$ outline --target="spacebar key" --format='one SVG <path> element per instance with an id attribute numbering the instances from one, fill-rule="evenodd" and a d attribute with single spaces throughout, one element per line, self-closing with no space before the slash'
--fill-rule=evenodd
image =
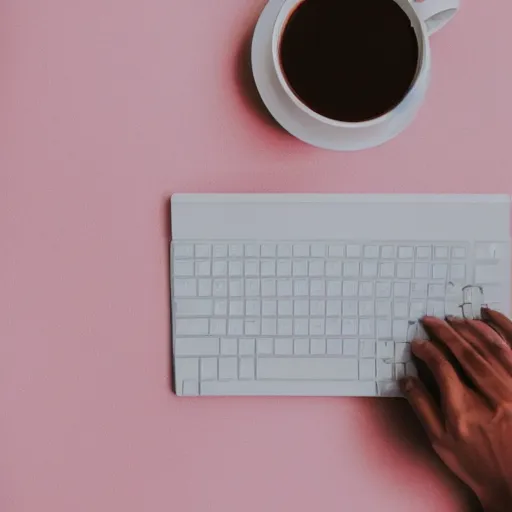
<path id="1" fill-rule="evenodd" d="M 353 358 L 301 358 L 297 357 L 293 358 L 285 358 L 281 357 L 271 358 L 259 358 L 257 365 L 257 379 L 309 380 L 358 380 L 358 360 Z"/>

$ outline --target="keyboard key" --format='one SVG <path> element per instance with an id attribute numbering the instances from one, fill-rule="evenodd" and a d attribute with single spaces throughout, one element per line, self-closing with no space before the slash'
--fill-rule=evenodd
<path id="1" fill-rule="evenodd" d="M 327 354 L 332 355 L 342 355 L 342 341 L 339 339 L 330 339 L 328 340 L 327 341 Z"/>
<path id="2" fill-rule="evenodd" d="M 232 257 L 243 257 L 243 245 L 239 244 L 232 244 L 230 245 L 229 246 L 229 256 Z"/>
<path id="3" fill-rule="evenodd" d="M 265 258 L 272 258 L 276 256 L 276 245 L 274 244 L 263 244 L 261 247 L 261 256 Z"/>
<path id="4" fill-rule="evenodd" d="M 308 281 L 306 280 L 295 280 L 294 283 L 294 295 L 297 296 L 306 296 L 309 294 L 309 290 Z"/>
<path id="5" fill-rule="evenodd" d="M 316 318 L 314 319 L 310 319 L 309 324 L 310 335 L 324 335 L 325 333 L 325 319 Z"/>
<path id="6" fill-rule="evenodd" d="M 243 280 L 241 279 L 231 279 L 229 282 L 229 292 L 230 296 L 235 297 L 239 297 L 243 296 Z M 249 295 L 249 292 L 246 293 Z"/>
<path id="7" fill-rule="evenodd" d="M 238 344 L 236 339 L 225 338 L 221 338 L 221 354 L 224 355 L 236 355 L 238 350 Z"/>
<path id="8" fill-rule="evenodd" d="M 429 298 L 440 298 L 444 297 L 445 293 L 445 285 L 443 284 L 430 284 L 428 287 L 428 294 Z"/>
<path id="9" fill-rule="evenodd" d="M 368 245 L 364 247 L 364 257 L 367 258 L 378 258 L 380 249 L 379 246 L 373 245 Z"/>
<path id="10" fill-rule="evenodd" d="M 272 260 L 265 260 L 261 262 L 261 275 L 264 277 L 274 277 L 276 274 L 276 262 Z"/>
<path id="11" fill-rule="evenodd" d="M 395 347 L 395 343 L 391 341 L 379 341 L 377 344 L 377 357 L 383 359 L 389 359 L 387 358 L 393 359 L 395 355 L 394 352 Z"/>
<path id="12" fill-rule="evenodd" d="M 195 274 L 198 276 L 210 276 L 211 272 L 211 266 L 210 261 L 200 261 L 195 263 Z"/>
<path id="13" fill-rule="evenodd" d="M 218 364 L 216 358 L 201 358 L 200 363 L 200 370 L 201 380 L 216 380 L 218 373 Z"/>
<path id="14" fill-rule="evenodd" d="M 343 275 L 346 277 L 358 277 L 360 268 L 359 267 L 359 262 L 345 262 L 343 265 Z"/>
<path id="15" fill-rule="evenodd" d="M 413 377 L 417 377 L 418 374 L 417 369 L 415 365 L 412 361 L 406 363 L 406 376 Z"/>
<path id="16" fill-rule="evenodd" d="M 358 314 L 358 301 L 354 300 L 344 300 L 343 303 L 343 315 L 344 317 L 351 316 L 357 316 Z"/>
<path id="17" fill-rule="evenodd" d="M 186 244 L 181 244 L 173 243 L 172 247 L 173 249 L 173 254 L 175 258 L 192 258 L 194 254 L 194 249 L 192 245 Z"/>
<path id="18" fill-rule="evenodd" d="M 244 331 L 243 320 L 239 319 L 229 319 L 228 322 L 228 334 L 231 336 L 236 336 L 243 335 Z"/>
<path id="19" fill-rule="evenodd" d="M 226 326 L 227 324 L 226 319 L 210 319 L 210 334 L 213 335 L 225 335 L 226 333 Z"/>
<path id="20" fill-rule="evenodd" d="M 245 263 L 245 276 L 250 277 L 256 277 L 260 275 L 260 268 L 259 261 L 255 260 L 246 260 Z"/>
<path id="21" fill-rule="evenodd" d="M 410 316 L 413 318 L 418 318 L 418 319 L 426 315 L 426 305 L 425 301 L 417 301 L 415 300 L 410 302 Z"/>
<path id="22" fill-rule="evenodd" d="M 401 300 L 396 300 L 394 303 L 393 308 L 394 312 L 394 316 L 400 318 L 408 318 L 409 314 L 409 304 L 407 301 Z"/>
<path id="23" fill-rule="evenodd" d="M 275 342 L 275 354 L 278 355 L 292 355 L 293 353 L 293 340 L 291 339 L 276 339 Z"/>
<path id="24" fill-rule="evenodd" d="M 228 268 L 227 261 L 219 260 L 221 261 L 214 261 L 212 267 L 212 272 L 213 276 L 220 277 L 226 276 Z"/>
<path id="25" fill-rule="evenodd" d="M 411 359 L 411 356 L 410 343 L 396 343 L 395 346 L 395 361 L 400 362 L 406 363 L 407 362 Z"/>
<path id="26" fill-rule="evenodd" d="M 310 254 L 309 249 L 309 245 L 305 244 L 297 244 L 293 246 L 293 256 L 296 257 L 308 257 Z"/>
<path id="27" fill-rule="evenodd" d="M 342 334 L 341 325 L 341 318 L 327 318 L 326 321 L 326 333 L 327 335 L 338 336 Z"/>
<path id="28" fill-rule="evenodd" d="M 213 257 L 216 258 L 224 258 L 228 256 L 228 250 L 226 245 L 222 245 L 218 244 L 213 246 Z"/>
<path id="29" fill-rule="evenodd" d="M 359 296 L 362 297 L 373 297 L 374 293 L 373 289 L 374 287 L 373 282 L 360 282 L 359 285 Z"/>
<path id="30" fill-rule="evenodd" d="M 462 259 L 466 258 L 466 249 L 463 247 L 453 247 L 452 250 L 451 254 L 453 259 Z"/>
<path id="31" fill-rule="evenodd" d="M 380 277 L 387 278 L 393 278 L 395 275 L 395 263 L 393 262 L 384 262 L 386 263 L 381 263 L 380 266 L 379 271 Z"/>
<path id="32" fill-rule="evenodd" d="M 299 355 L 308 355 L 309 353 L 309 340 L 307 339 L 295 339 L 294 342 L 294 354 Z"/>
<path id="33" fill-rule="evenodd" d="M 287 277 L 292 275 L 292 262 L 289 260 L 279 260 L 277 263 L 277 275 L 280 276 Z"/>
<path id="34" fill-rule="evenodd" d="M 356 356 L 358 355 L 359 347 L 359 343 L 357 339 L 344 339 L 343 342 L 343 355 L 346 356 Z"/>
<path id="35" fill-rule="evenodd" d="M 321 355 L 326 353 L 326 340 L 324 339 L 312 339 L 311 342 L 311 354 L 316 355 Z"/>
<path id="36" fill-rule="evenodd" d="M 260 249 L 259 245 L 255 244 L 246 244 L 245 247 L 245 256 L 249 258 L 258 258 L 260 255 Z"/>
<path id="37" fill-rule="evenodd" d="M 361 358 L 374 358 L 376 353 L 376 344 L 374 341 L 366 340 L 361 340 L 359 344 L 359 354 Z"/>
<path id="38" fill-rule="evenodd" d="M 408 282 L 396 282 L 398 283 L 394 283 L 394 296 L 397 297 L 409 297 L 410 290 L 410 286 Z"/>
<path id="39" fill-rule="evenodd" d="M 357 296 L 358 290 L 358 282 L 356 281 L 343 281 L 343 287 L 342 285 L 343 291 L 343 296 L 346 297 Z"/>
<path id="40" fill-rule="evenodd" d="M 269 355 L 273 354 L 273 339 L 269 338 L 259 338 L 257 341 L 257 353 L 260 355 Z"/>
<path id="41" fill-rule="evenodd" d="M 248 335 L 259 335 L 260 333 L 260 320 L 258 319 L 248 319 L 250 320 L 245 320 L 245 334 Z"/>
<path id="42" fill-rule="evenodd" d="M 427 302 L 427 315 L 430 316 L 434 316 L 440 318 L 444 318 L 445 316 L 445 305 L 444 301 L 440 301 L 430 300 L 428 301 Z"/>
<path id="43" fill-rule="evenodd" d="M 198 258 L 210 258 L 211 254 L 211 246 L 206 244 L 197 244 L 195 247 L 195 257 Z"/>
<path id="44" fill-rule="evenodd" d="M 175 299 L 175 312 L 177 316 L 206 316 L 211 315 L 212 311 L 212 301 L 208 299 Z"/>
<path id="45" fill-rule="evenodd" d="M 355 319 L 347 318 L 343 318 L 342 323 L 342 334 L 346 336 L 348 336 L 357 335 L 358 331 L 358 321 Z"/>
<path id="46" fill-rule="evenodd" d="M 411 297 L 416 298 L 425 298 L 427 297 L 428 287 L 427 283 L 419 281 L 417 282 L 412 282 L 411 285 Z"/>
<path id="47" fill-rule="evenodd" d="M 389 339 L 392 337 L 391 330 L 391 324 L 390 320 L 386 319 L 377 319 L 376 321 L 376 325 L 377 337 L 380 339 Z"/>
<path id="48" fill-rule="evenodd" d="M 229 275 L 232 276 L 241 276 L 243 272 L 243 265 L 241 261 L 230 261 L 229 264 Z"/>
<path id="49" fill-rule="evenodd" d="M 433 279 L 446 279 L 447 275 L 448 267 L 446 264 L 434 264 L 432 268 L 432 273 Z"/>
<path id="50" fill-rule="evenodd" d="M 228 300 L 224 300 L 220 299 L 222 300 L 216 300 L 214 303 L 214 309 L 213 314 L 217 316 L 225 316 L 227 315 L 228 307 Z"/>
<path id="51" fill-rule="evenodd" d="M 378 267 L 377 262 L 363 262 L 362 267 L 362 273 L 363 277 L 369 278 L 376 277 L 378 272 Z"/>
<path id="52" fill-rule="evenodd" d="M 408 321 L 404 320 L 393 320 L 393 337 L 395 341 L 407 341 L 408 327 L 409 326 Z"/>
<path id="53" fill-rule="evenodd" d="M 413 265 L 410 263 L 398 263 L 397 266 L 397 277 L 401 279 L 408 279 L 412 277 Z"/>
<path id="54" fill-rule="evenodd" d="M 455 264 L 450 266 L 450 279 L 451 279 L 455 281 L 464 281 L 466 276 L 466 270 L 465 265 L 461 264 Z"/>
<path id="55" fill-rule="evenodd" d="M 395 246 L 394 246 L 386 245 L 388 246 L 383 246 L 381 249 L 381 258 L 386 259 L 394 259 L 396 254 L 396 250 Z"/>
<path id="56" fill-rule="evenodd" d="M 340 281 L 328 281 L 327 284 L 327 295 L 331 297 L 340 297 L 342 294 L 342 282 Z"/>
<path id="57" fill-rule="evenodd" d="M 503 259 L 506 255 L 506 244 L 488 243 L 480 243 L 476 245 L 476 258 L 479 260 L 496 260 Z"/>
<path id="58" fill-rule="evenodd" d="M 378 396 L 385 397 L 401 397 L 402 395 L 399 386 L 398 382 L 394 381 L 377 381 L 378 392 Z"/>
<path id="59" fill-rule="evenodd" d="M 430 276 L 430 265 L 427 263 L 416 263 L 415 268 L 415 277 L 421 279 L 428 279 Z"/>
<path id="60" fill-rule="evenodd" d="M 431 259 L 432 252 L 432 248 L 429 246 L 424 246 L 420 247 L 417 247 L 416 252 L 416 258 L 419 260 L 427 260 Z"/>
<path id="61" fill-rule="evenodd" d="M 370 337 L 375 335 L 375 327 L 374 320 L 372 319 L 360 319 L 359 322 L 359 335 L 362 336 Z"/>
<path id="62" fill-rule="evenodd" d="M 175 276 L 182 277 L 190 277 L 194 276 L 194 265 L 192 261 L 180 261 L 178 260 L 174 262 L 173 268 L 173 272 Z"/>
<path id="63" fill-rule="evenodd" d="M 213 282 L 213 295 L 218 297 L 227 296 L 227 280 L 223 279 L 215 279 Z"/>
<path id="64" fill-rule="evenodd" d="M 309 320 L 306 318 L 295 318 L 294 321 L 294 334 L 300 336 L 307 336 L 309 333 Z"/>
<path id="65" fill-rule="evenodd" d="M 337 380 L 341 379 L 346 380 L 354 380 L 358 378 L 358 359 L 325 357 L 305 358 L 281 358 L 263 358 L 259 361 L 257 369 L 257 375 L 259 379 L 269 379 L 304 380 L 308 379 L 325 381 L 331 379 Z"/>
<path id="66" fill-rule="evenodd" d="M 395 379 L 399 380 L 403 379 L 406 375 L 405 368 L 405 364 L 399 363 L 394 365 L 395 373 Z"/>
<path id="67" fill-rule="evenodd" d="M 319 257 L 321 258 L 325 257 L 326 253 L 326 248 L 325 244 L 312 243 L 311 248 L 310 247 L 312 257 Z"/>
<path id="68" fill-rule="evenodd" d="M 262 303 L 260 300 L 254 299 L 248 299 L 245 303 L 245 308 L 247 317 L 248 316 L 260 316 L 261 312 L 261 307 Z M 268 306 L 269 301 L 264 301 L 263 304 Z M 265 315 L 265 309 L 262 314 Z M 274 313 L 275 315 L 275 309 L 274 311 L 273 315 Z M 275 305 L 275 300 L 274 303 Z"/>
<path id="69" fill-rule="evenodd" d="M 377 360 L 377 378 L 380 380 L 389 380 L 393 379 L 393 365 L 389 363 L 387 363 L 382 360 Z"/>
<path id="70" fill-rule="evenodd" d="M 197 293 L 197 285 L 195 279 L 174 279 L 174 287 L 173 292 L 175 297 L 195 297 Z"/>
<path id="71" fill-rule="evenodd" d="M 312 279 L 310 282 L 310 295 L 313 296 L 325 296 L 325 281 L 318 279 Z"/>
<path id="72" fill-rule="evenodd" d="M 359 380 L 375 380 L 376 374 L 376 363 L 374 359 L 363 359 L 359 361 Z"/>
<path id="73" fill-rule="evenodd" d="M 260 289 L 260 281 L 257 279 L 246 279 L 245 282 L 245 290 L 246 296 L 250 297 L 259 295 Z"/>
<path id="74" fill-rule="evenodd" d="M 277 301 L 275 300 L 266 300 L 262 301 L 262 315 L 265 316 L 276 316 L 277 312 Z"/>
<path id="75" fill-rule="evenodd" d="M 449 248 L 445 246 L 436 246 L 434 249 L 434 258 L 437 259 L 448 259 L 449 257 Z"/>
<path id="76" fill-rule="evenodd" d="M 229 302 L 229 315 L 232 316 L 243 316 L 244 304 L 242 300 L 233 300 Z"/>
<path id="77" fill-rule="evenodd" d="M 374 316 L 375 314 L 375 302 L 371 300 L 361 300 L 363 301 L 359 301 L 359 315 L 363 317 L 368 316 Z"/>
<path id="78" fill-rule="evenodd" d="M 310 302 L 310 315 L 313 316 L 319 316 L 324 317 L 325 315 L 325 301 L 323 300 L 313 300 L 311 301 Z"/>
<path id="79" fill-rule="evenodd" d="M 265 335 L 275 335 L 277 331 L 277 322 L 275 318 L 263 318 L 262 321 L 262 334 Z"/>
<path id="80" fill-rule="evenodd" d="M 182 391 L 182 395 L 185 396 L 198 396 L 199 394 L 199 385 L 197 381 L 198 380 L 187 380 L 183 381 Z"/>
<path id="81" fill-rule="evenodd" d="M 176 327 L 176 335 L 204 335 L 208 334 L 208 319 L 176 319 L 175 325 Z"/>
<path id="82" fill-rule="evenodd" d="M 238 359 L 235 357 L 221 357 L 219 360 L 219 379 L 232 380 L 236 380 L 238 376 Z"/>
<path id="83" fill-rule="evenodd" d="M 387 300 L 379 300 L 375 302 L 376 306 L 376 315 L 379 316 L 390 316 L 391 314 L 391 302 Z"/>
<path id="84" fill-rule="evenodd" d="M 338 277 L 342 275 L 342 263 L 339 261 L 328 261 L 325 266 L 325 270 L 326 276 L 331 277 Z"/>
<path id="85" fill-rule="evenodd" d="M 284 335 L 284 336 L 293 334 L 293 324 L 292 319 L 284 318 L 278 318 L 277 323 L 277 331 L 278 335 Z"/>
<path id="86" fill-rule="evenodd" d="M 352 244 L 351 245 L 347 245 L 346 250 L 346 254 L 348 258 L 359 258 L 361 255 L 362 250 L 360 245 L 356 245 Z"/>
<path id="87" fill-rule="evenodd" d="M 500 283 L 500 267 L 496 265 L 483 265 L 481 264 L 476 266 L 475 273 L 475 277 L 476 283 L 480 284 L 489 283 Z"/>
<path id="88" fill-rule="evenodd" d="M 291 244 L 279 244 L 278 247 L 278 256 L 281 257 L 291 257 L 292 255 L 292 248 Z"/>
<path id="89" fill-rule="evenodd" d="M 329 316 L 340 316 L 342 311 L 341 306 L 341 301 L 339 300 L 328 300 L 326 304 L 326 315 Z"/>
<path id="90" fill-rule="evenodd" d="M 200 338 L 176 338 L 174 345 L 174 355 L 179 357 L 180 356 L 216 356 L 219 352 L 219 339 L 211 337 L 204 337 Z"/>
<path id="91" fill-rule="evenodd" d="M 255 339 L 240 339 L 239 342 L 239 355 L 253 355 L 255 351 L 255 347 L 256 341 Z"/>
<path id="92" fill-rule="evenodd" d="M 210 279 L 199 279 L 198 282 L 198 296 L 203 297 L 208 297 L 212 295 L 212 280 Z"/>
<path id="93" fill-rule="evenodd" d="M 275 297 L 276 295 L 277 288 L 276 287 L 276 280 L 274 279 L 263 279 L 261 282 L 261 293 L 263 297 Z"/>
<path id="94" fill-rule="evenodd" d="M 401 259 L 413 259 L 414 253 L 413 247 L 407 246 L 400 246 L 398 250 L 398 258 Z"/>
<path id="95" fill-rule="evenodd" d="M 344 245 L 338 244 L 334 244 L 329 246 L 329 257 L 334 258 L 340 258 L 344 257 L 345 252 L 345 248 Z"/>
<path id="96" fill-rule="evenodd" d="M 255 373 L 255 358 L 243 357 L 245 358 L 240 358 L 239 363 L 239 379 L 245 379 L 250 380 L 254 379 Z"/>
<path id="97" fill-rule="evenodd" d="M 277 295 L 280 297 L 289 297 L 293 295 L 293 292 L 292 287 L 293 283 L 291 279 L 280 279 L 277 283 Z"/>
<path id="98" fill-rule="evenodd" d="M 389 297 L 391 293 L 391 283 L 389 282 L 377 282 L 375 286 L 375 293 L 376 297 L 382 298 Z"/>
<path id="99" fill-rule="evenodd" d="M 308 275 L 308 262 L 304 260 L 296 260 L 294 261 L 293 262 L 293 276 L 303 277 Z"/>
<path id="100" fill-rule="evenodd" d="M 292 316 L 293 314 L 293 301 L 288 299 L 284 299 L 286 300 L 280 300 L 278 303 L 278 315 L 281 316 Z"/>
<path id="101" fill-rule="evenodd" d="M 295 300 L 294 303 L 294 315 L 297 316 L 308 316 L 309 314 L 309 301 L 307 300 Z"/>
<path id="102" fill-rule="evenodd" d="M 320 260 L 314 260 L 309 262 L 309 276 L 314 277 L 319 277 L 324 275 L 324 262 Z"/>

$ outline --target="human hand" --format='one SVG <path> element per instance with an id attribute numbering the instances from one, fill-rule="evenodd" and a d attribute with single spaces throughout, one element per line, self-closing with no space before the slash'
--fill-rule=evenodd
<path id="1" fill-rule="evenodd" d="M 477 494 L 486 512 L 510 512 L 512 506 L 512 322 L 502 314 L 488 309 L 482 309 L 482 320 L 470 320 L 450 317 L 445 320 L 429 317 L 424 318 L 422 323 L 431 341 L 413 341 L 412 353 L 426 365 L 438 388 L 440 400 L 436 400 L 422 378 L 408 377 L 401 382 L 401 388 L 423 425 L 435 451 L 450 469 Z"/>

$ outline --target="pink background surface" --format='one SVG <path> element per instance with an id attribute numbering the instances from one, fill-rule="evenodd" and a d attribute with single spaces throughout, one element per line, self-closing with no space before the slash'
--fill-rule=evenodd
<path id="1" fill-rule="evenodd" d="M 2 512 L 180 511 L 189 512 L 323 511 L 442 512 L 472 510 L 467 492 L 437 463 L 407 405 L 401 401 L 345 399 L 177 399 L 169 390 L 169 313 L 167 255 L 169 194 L 182 192 L 512 192 L 510 137 L 511 130 L 510 3 L 467 0 L 455 22 L 433 38 L 433 82 L 426 104 L 414 125 L 396 140 L 380 148 L 355 154 L 332 153 L 305 146 L 274 126 L 256 101 L 247 70 L 247 42 L 265 0 L 181 1 L 88 0 L 2 0 L 0 7 L 0 505 Z"/>

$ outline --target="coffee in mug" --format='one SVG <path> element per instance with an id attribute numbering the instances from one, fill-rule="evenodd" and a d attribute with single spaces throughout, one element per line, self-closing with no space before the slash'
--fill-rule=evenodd
<path id="1" fill-rule="evenodd" d="M 419 67 L 420 55 L 418 39 L 409 17 L 395 0 L 303 0 L 290 14 L 284 25 L 279 44 L 279 61 L 283 75 L 291 90 L 302 103 L 318 114 L 335 121 L 356 123 L 375 119 L 391 111 L 400 104 L 414 82 Z"/>

